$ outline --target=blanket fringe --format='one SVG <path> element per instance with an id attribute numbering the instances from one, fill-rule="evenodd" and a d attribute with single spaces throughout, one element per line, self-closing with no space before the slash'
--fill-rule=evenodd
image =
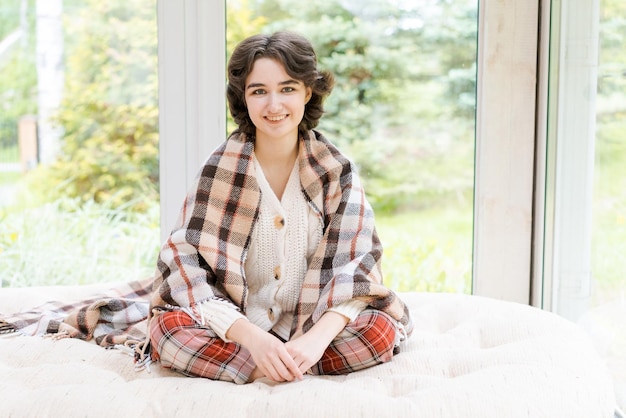
<path id="1" fill-rule="evenodd" d="M 109 349 L 116 349 L 134 358 L 135 365 L 134 368 L 137 373 L 144 370 L 151 374 L 151 365 L 153 362 L 149 353 L 149 347 L 150 343 L 146 341 L 139 342 L 130 340 L 123 344 L 118 344 L 106 347 Z"/>
<path id="2" fill-rule="evenodd" d="M 56 333 L 48 333 L 43 335 L 42 337 L 44 338 L 48 338 L 56 341 L 67 338 L 71 338 L 71 336 L 67 330 L 62 330 Z"/>
<path id="3" fill-rule="evenodd" d="M 18 330 L 16 326 L 7 322 L 3 320 L 0 320 L 0 334 L 8 334 L 17 332 Z"/>
<path id="4" fill-rule="evenodd" d="M 135 371 L 139 372 L 140 371 L 145 370 L 149 373 L 151 373 L 150 365 L 159 360 L 157 356 L 153 361 L 150 338 L 147 336 L 143 341 L 127 341 L 123 346 L 122 350 L 134 357 L 135 367 Z M 152 308 L 152 316 L 149 322 L 163 313 L 171 310 L 166 307 L 157 306 Z M 149 330 L 149 323 L 148 328 Z"/>
<path id="5" fill-rule="evenodd" d="M 149 356 L 140 361 L 135 363 L 135 371 L 138 372 L 145 370 L 149 373 L 151 373 L 151 365 L 153 362 Z"/>
<path id="6" fill-rule="evenodd" d="M 147 337 L 146 340 L 133 345 L 134 353 L 133 353 L 135 361 L 135 371 L 147 370 L 150 374 L 150 366 L 152 363 L 150 352 L 150 342 Z"/>

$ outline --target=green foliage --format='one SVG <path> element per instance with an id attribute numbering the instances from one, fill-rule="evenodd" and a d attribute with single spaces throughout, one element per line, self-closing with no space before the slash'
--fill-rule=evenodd
<path id="1" fill-rule="evenodd" d="M 267 24 L 267 19 L 263 16 L 256 16 L 251 8 L 248 0 L 242 0 L 234 1 L 232 0 L 228 2 L 228 6 L 226 11 L 227 15 L 226 48 L 227 55 L 226 59 L 228 60 L 237 44 L 246 38 L 261 32 L 261 28 Z M 236 126 L 229 111 L 227 111 L 227 132 L 231 132 L 235 130 Z"/>
<path id="2" fill-rule="evenodd" d="M 4 39 L 9 34 L 17 28 L 20 22 L 20 14 L 21 2 L 17 0 L 0 0 L 0 40 Z M 35 0 L 29 0 L 32 8 Z"/>
<path id="3" fill-rule="evenodd" d="M 262 27 L 267 24 L 267 18 L 263 16 L 255 16 L 253 11 L 250 7 L 249 0 L 231 1 L 228 2 L 227 13 L 227 41 L 226 45 L 228 57 L 236 45 L 247 37 L 254 35 L 260 32 Z"/>
<path id="4" fill-rule="evenodd" d="M 598 95 L 606 97 L 611 97 L 617 108 L 624 111 L 624 106 L 626 91 L 626 55 L 624 52 L 624 35 L 626 32 L 626 3 L 620 0 L 602 0 L 600 8 L 600 47 L 598 87 Z"/>
<path id="5" fill-rule="evenodd" d="M 477 22 L 476 2 L 468 0 L 444 1 L 422 6 L 406 5 L 402 8 L 394 3 L 376 0 L 311 2 L 304 3 L 293 0 L 264 0 L 250 3 L 256 10 L 255 16 L 265 16 L 270 23 L 261 31 L 295 30 L 311 39 L 322 67 L 335 74 L 336 86 L 326 103 L 326 115 L 321 120 L 319 129 L 351 156 L 361 169 L 369 198 L 378 212 L 439 206 L 445 202 L 471 199 L 473 184 L 473 128 L 475 101 L 475 62 Z"/>
<path id="6" fill-rule="evenodd" d="M 93 200 L 100 203 L 106 202 L 114 207 L 125 206 L 129 202 L 134 202 L 130 209 L 144 211 L 150 203 L 158 201 L 158 114 L 157 106 L 109 105 L 102 103 L 88 103 L 89 109 L 79 108 L 62 112 L 60 121 L 66 128 L 64 153 L 58 161 L 48 166 L 41 166 L 28 174 L 28 188 L 45 201 L 54 201 L 63 196 L 77 197 L 86 202 Z M 87 113 L 89 119 L 83 119 Z"/>
<path id="7" fill-rule="evenodd" d="M 313 40 L 322 67 L 333 72 L 338 83 L 328 101 L 320 129 L 358 162 L 369 194 L 378 214 L 406 209 L 409 213 L 386 227 L 384 217 L 381 231 L 386 245 L 384 272 L 394 288 L 402 290 L 467 290 L 468 272 L 466 262 L 471 250 L 465 244 L 472 227 L 464 223 L 452 234 L 437 240 L 424 238 L 437 232 L 420 230 L 407 237 L 414 224 L 446 227 L 457 222 L 452 217 L 442 218 L 437 209 L 450 202 L 464 214 L 471 213 L 472 168 L 471 113 L 454 111 L 460 101 L 465 101 L 468 109 L 473 108 L 473 43 L 464 33 L 476 25 L 475 16 L 457 11 L 457 20 L 446 26 L 448 33 L 439 40 L 432 31 L 442 24 L 444 17 L 438 14 L 446 2 L 402 10 L 390 2 L 372 0 L 305 2 L 290 0 L 241 0 L 227 5 L 227 43 L 229 53 L 237 42 L 254 33 L 285 29 L 296 30 Z M 117 207 L 133 211 L 152 211 L 152 203 L 158 201 L 156 78 L 155 0 L 97 1 L 66 0 L 66 98 L 56 120 L 64 128 L 63 153 L 55 164 L 30 172 L 26 188 L 39 193 L 18 212 L 54 223 L 53 219 L 74 220 L 81 228 L 63 224 L 68 236 L 59 240 L 60 247 L 73 248 L 89 266 L 101 265 L 105 249 L 95 249 L 84 235 L 107 237 L 108 225 L 121 231 L 125 223 L 111 223 L 105 214 L 92 225 L 102 225 L 103 231 L 91 225 L 91 211 L 101 206 L 117 213 Z M 1 248 L 14 262 L 21 251 L 34 260 L 38 253 L 24 249 L 27 245 L 46 253 L 25 235 L 36 233 L 32 227 L 20 226 L 25 232 L 0 231 L 0 235 L 13 244 Z M 71 273 L 50 262 L 50 284 Z M 43 273 L 25 267 L 22 276 L 10 279 L 13 284 L 20 283 L 29 275 L 36 279 Z M 71 257 L 51 252 L 52 259 L 68 262 Z M 95 281 L 120 276 L 111 273 L 84 280 Z M 22 225 L 14 212 L 7 224 Z M 128 230 L 130 234 L 147 236 L 148 232 Z M 82 269 L 73 277 L 89 277 Z M 444 38 L 455 45 L 446 48 Z M 70 204 L 60 196 L 72 196 Z M 109 239 L 111 248 L 119 245 Z"/>
<path id="8" fill-rule="evenodd" d="M 464 204 L 473 200 L 473 160 L 469 157 L 472 153 L 472 141 L 458 142 L 455 148 L 433 146 L 434 138 L 428 138 L 428 141 L 410 137 L 397 140 L 393 139 L 364 141 L 352 144 L 348 151 L 360 164 L 360 169 L 371 204 L 378 213 L 391 213 L 406 210 L 420 210 Z"/>
<path id="9" fill-rule="evenodd" d="M 466 118 L 473 118 L 475 113 L 476 68 L 478 13 L 478 0 L 440 0 L 436 6 L 421 13 L 421 18 L 424 23 L 420 45 L 424 53 L 437 58 L 437 67 L 436 77 L 447 87 L 443 97 L 452 114 Z"/>
<path id="10" fill-rule="evenodd" d="M 146 210 L 146 202 L 158 200 L 158 152 L 157 55 L 155 13 L 156 5 L 154 0 L 120 0 L 105 2 L 91 0 L 70 13 L 66 22 L 67 40 L 67 80 L 64 99 L 56 121 L 64 130 L 63 153 L 54 164 L 40 168 L 31 174 L 31 187 L 43 197 L 44 201 L 54 201 L 63 196 L 76 197 L 84 201 L 107 202 L 115 207 L 134 201 L 133 210 Z M 132 200 L 140 194 L 141 200 Z"/>
<path id="11" fill-rule="evenodd" d="M 63 109 L 72 108 L 78 103 L 104 102 L 114 104 L 153 105 L 157 103 L 157 53 L 156 0 L 117 0 L 105 2 L 89 0 L 86 7 L 82 7 L 73 13 L 69 11 L 65 20 L 66 30 L 66 57 L 67 73 L 66 100 Z"/>
<path id="12" fill-rule="evenodd" d="M 397 24 L 397 10 L 387 8 L 373 19 L 369 16 L 360 16 L 343 6 L 343 2 L 336 0 L 320 3 L 304 3 L 291 0 L 262 1 L 258 13 L 267 13 L 268 21 L 273 22 L 264 28 L 264 32 L 293 29 L 310 39 L 315 47 L 321 67 L 332 72 L 336 79 L 336 86 L 325 107 L 326 115 L 322 120 L 321 128 L 340 145 L 371 137 L 374 121 L 381 121 L 383 115 L 394 112 L 394 89 L 384 88 L 385 82 L 396 85 L 405 77 L 406 67 L 404 52 L 410 45 L 402 39 L 390 36 L 386 31 Z"/>

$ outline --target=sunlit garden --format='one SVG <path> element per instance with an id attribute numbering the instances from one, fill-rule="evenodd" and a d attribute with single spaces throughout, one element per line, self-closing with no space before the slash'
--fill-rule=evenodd
<path id="1" fill-rule="evenodd" d="M 410 7 L 407 2 L 329 0 L 321 6 L 290 0 L 227 1 L 227 50 L 249 34 L 287 29 L 300 31 L 315 43 L 321 66 L 334 72 L 337 82 L 319 129 L 349 155 L 360 168 L 385 249 L 383 268 L 388 285 L 399 290 L 471 292 L 477 18 L 477 1 L 464 0 L 426 2 L 419 7 Z M 0 169 L 0 257 L 1 285 L 6 287 L 130 280 L 152 275 L 160 242 L 159 217 L 157 30 L 155 0 L 64 0 L 62 17 L 63 97 L 49 122 L 59 129 L 57 157 L 25 173 Z M 0 0 L 0 40 L 9 37 L 19 26 L 22 38 L 0 57 L 0 164 L 19 164 L 16 127 L 20 118 L 39 111 L 37 49 L 46 28 L 38 27 L 35 1 Z M 599 117 L 597 152 L 602 180 L 597 186 L 597 236 L 602 236 L 594 254 L 597 277 L 611 282 L 625 266 L 602 262 L 608 252 L 623 253 L 624 243 L 611 233 L 625 227 L 624 142 L 626 112 L 621 107 Z M 625 24 L 609 20 L 602 28 L 609 34 L 619 34 Z M 606 55 L 618 48 L 607 36 Z M 615 91 L 607 87 L 599 93 L 607 97 Z"/>

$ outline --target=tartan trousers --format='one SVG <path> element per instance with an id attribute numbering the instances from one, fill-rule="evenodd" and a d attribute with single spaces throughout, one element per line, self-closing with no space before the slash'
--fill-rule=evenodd
<path id="1" fill-rule="evenodd" d="M 239 384 L 247 383 L 252 372 L 256 366 L 249 351 L 245 347 L 233 342 L 225 342 L 216 335 L 210 327 L 200 325 L 185 312 L 178 310 L 163 313 L 153 319 L 148 327 L 154 358 L 160 360 L 162 366 L 176 371 L 188 376 L 201 377 L 217 380 L 229 381 Z M 319 362 L 310 369 L 310 373 L 316 375 L 334 375 L 345 374 L 374 366 L 391 360 L 393 356 L 396 332 L 395 321 L 384 312 L 368 308 L 359 314 L 355 320 L 349 323 L 327 348 Z"/>

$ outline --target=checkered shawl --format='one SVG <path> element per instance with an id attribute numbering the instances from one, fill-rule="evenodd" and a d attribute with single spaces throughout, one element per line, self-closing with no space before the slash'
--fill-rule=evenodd
<path id="1" fill-rule="evenodd" d="M 18 332 L 23 335 L 36 336 L 50 336 L 57 339 L 69 337 L 93 341 L 99 345 L 106 347 L 121 344 L 140 342 L 145 338 L 145 334 L 151 288 L 152 278 L 139 281 L 134 281 L 113 286 L 109 289 L 82 300 L 74 301 L 51 301 L 30 310 L 1 316 L 0 321 L 0 333 L 7 333 Z"/>
<path id="2" fill-rule="evenodd" d="M 246 252 L 259 211 L 261 193 L 257 183 L 253 158 L 254 140 L 236 131 L 209 157 L 196 181 L 195 186 L 187 196 L 176 225 L 159 254 L 152 306 L 172 305 L 189 308 L 211 299 L 219 299 L 231 302 L 245 314 L 248 288 L 244 271 Z M 292 328 L 292 337 L 304 333 L 331 307 L 355 298 L 365 301 L 371 306 L 387 313 L 401 324 L 409 334 L 412 326 L 407 307 L 392 291 L 383 285 L 380 264 L 382 248 L 374 227 L 374 216 L 352 163 L 318 132 L 310 130 L 300 141 L 298 161 L 302 191 L 313 210 L 323 219 L 324 235 L 310 262 L 304 281 Z"/>

